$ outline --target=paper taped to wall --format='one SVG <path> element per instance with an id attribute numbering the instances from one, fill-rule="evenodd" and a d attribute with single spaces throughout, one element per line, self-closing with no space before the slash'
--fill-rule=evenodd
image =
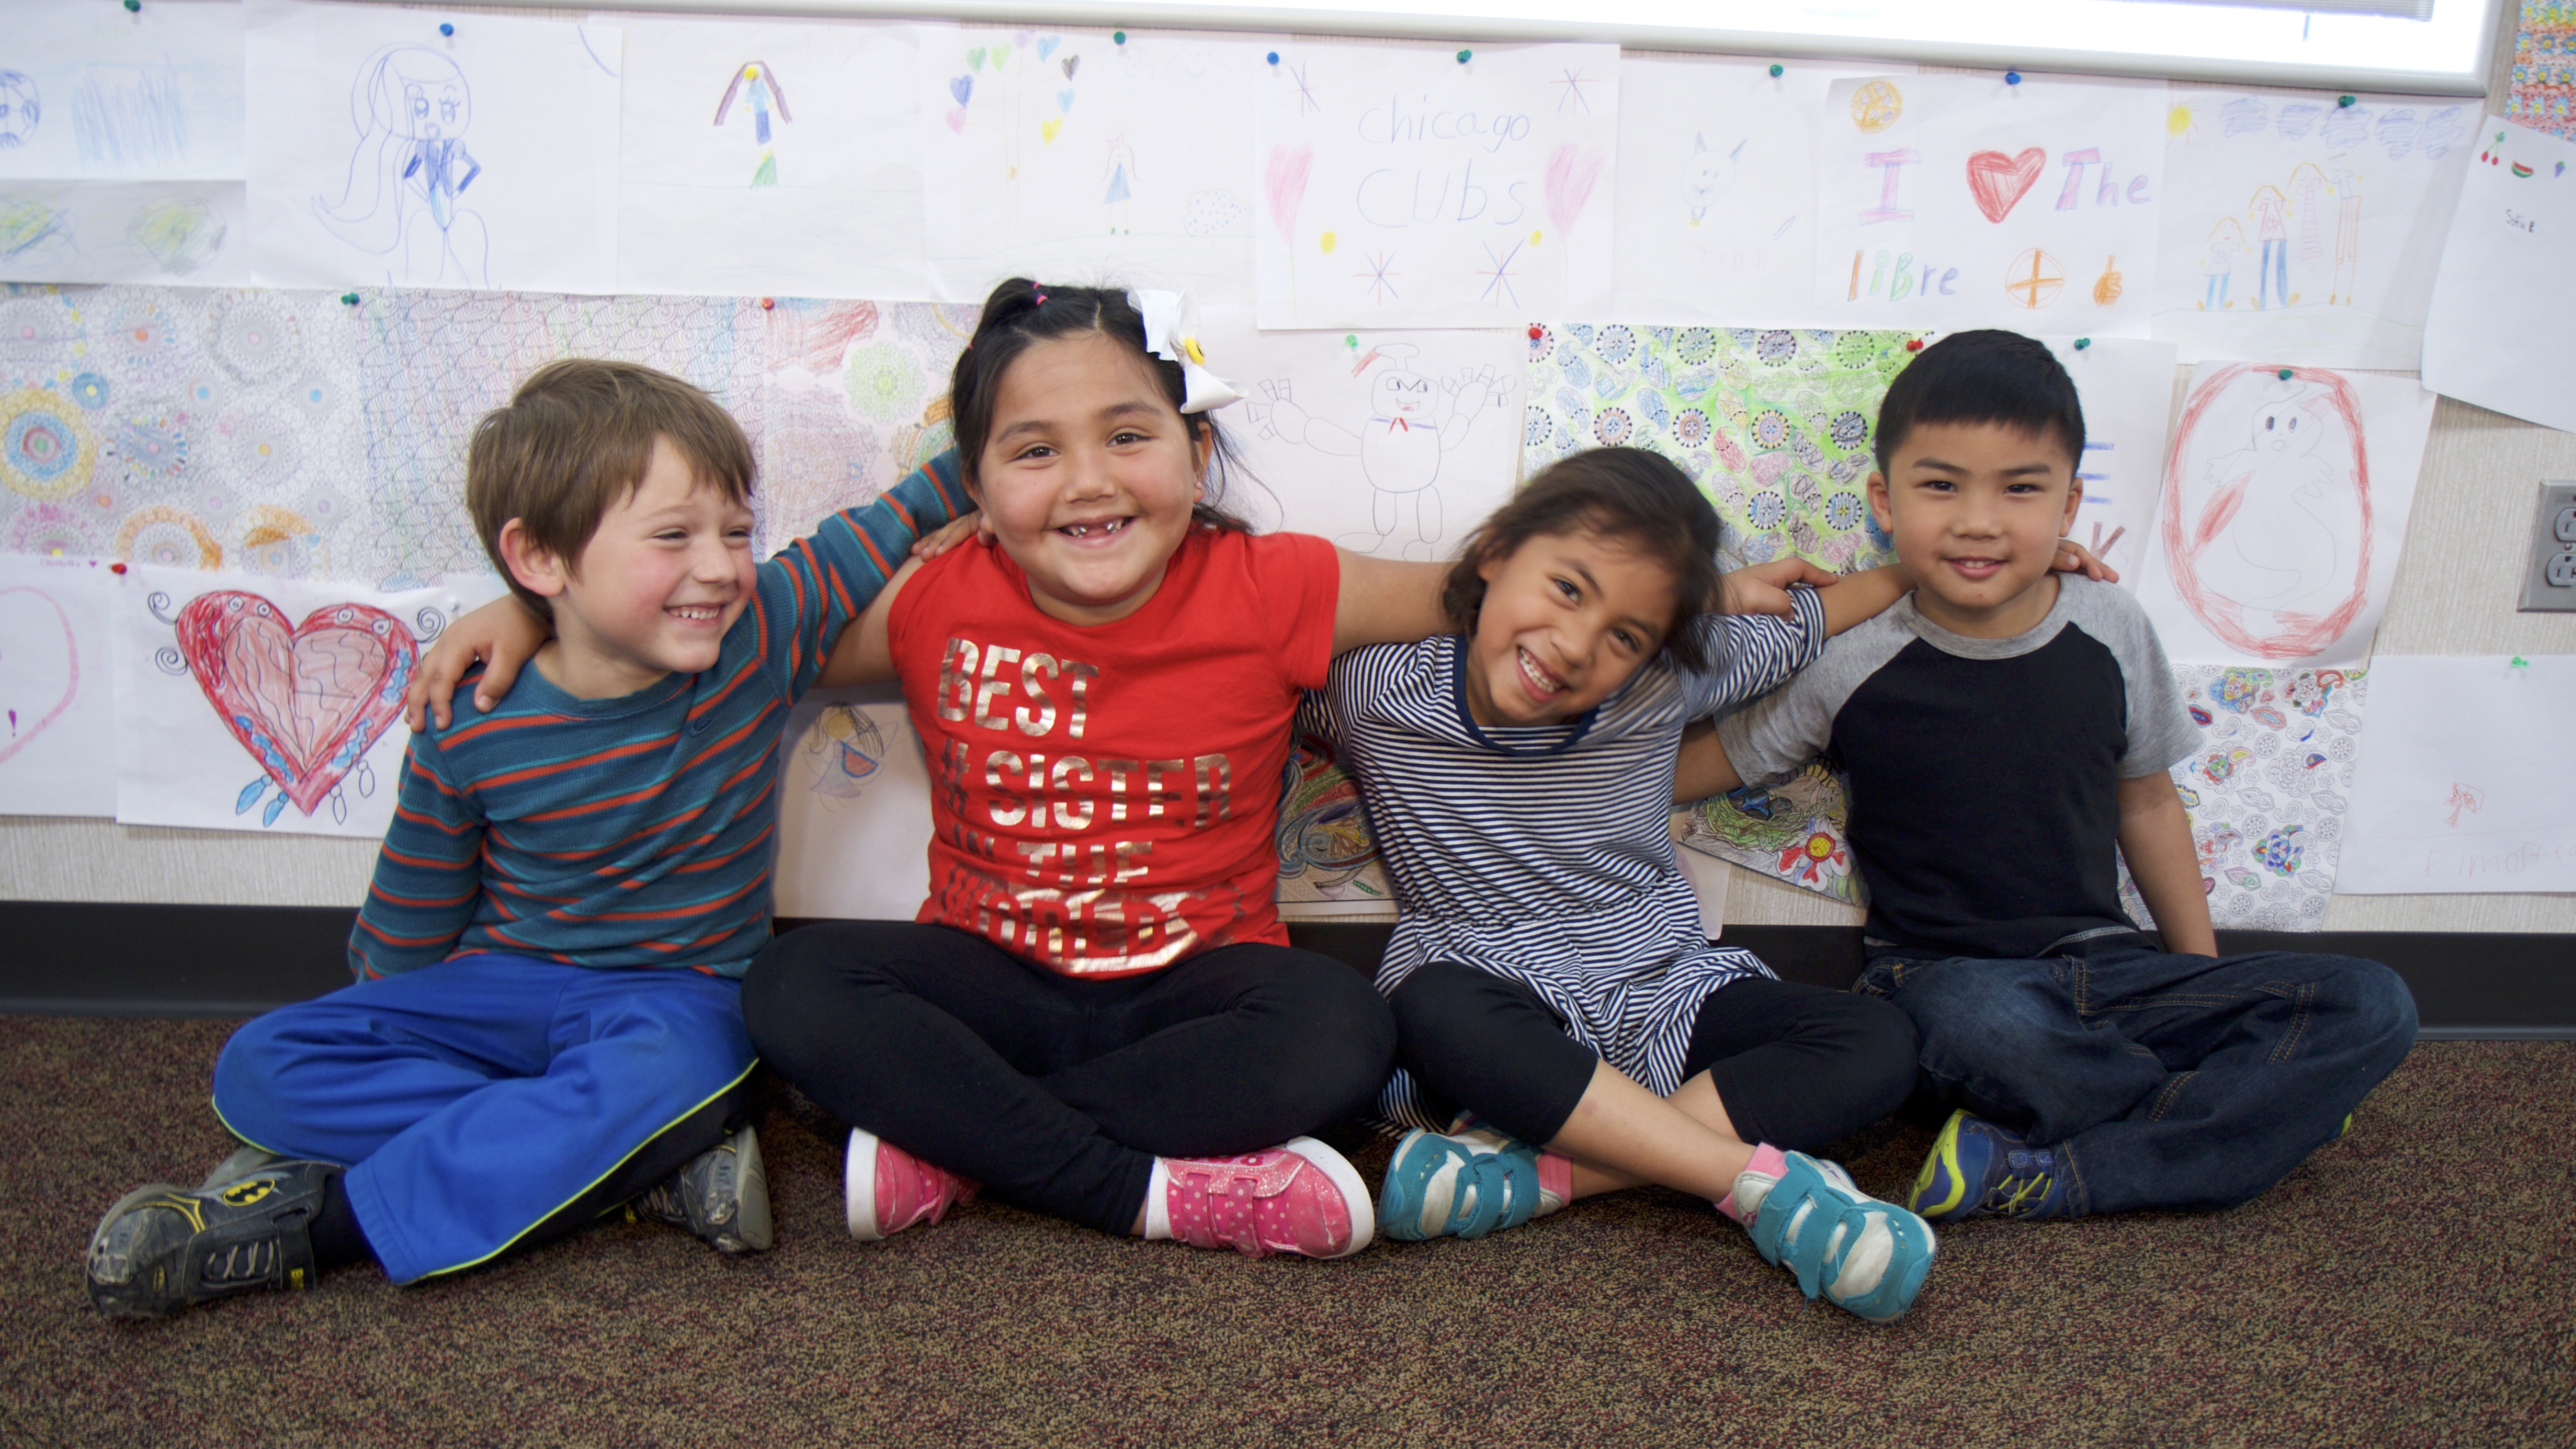
<path id="1" fill-rule="evenodd" d="M 2372 663 L 2370 727 L 2360 749 L 2338 890 L 2354 894 L 2576 892 L 2576 756 L 2563 747 L 2571 712 L 2576 712 L 2576 655 L 2439 657 L 2381 656 Z"/>
<path id="2" fill-rule="evenodd" d="M 0 555 L 0 756 L 0 815 L 113 816 L 116 800 L 113 688 L 109 647 L 111 576 L 98 560 Z"/>
<path id="3" fill-rule="evenodd" d="M 244 101 L 244 11 L 237 4 L 158 4 L 129 10 L 118 0 L 48 0 L 9 6 L 5 52 L 0 52 L 0 178 L 62 181 L 81 179 L 239 180 L 245 175 L 242 136 Z"/>
<path id="4" fill-rule="evenodd" d="M 2489 118 L 2474 148 L 2444 249 L 2427 322 L 2422 363 L 2424 385 L 2461 400 L 2565 431 L 2576 431 L 2576 382 L 2563 362 L 2542 361 L 2535 351 L 2560 348 L 2576 330 L 2576 303 L 2567 282 L 2571 259 L 2576 259 L 2576 143 Z"/>

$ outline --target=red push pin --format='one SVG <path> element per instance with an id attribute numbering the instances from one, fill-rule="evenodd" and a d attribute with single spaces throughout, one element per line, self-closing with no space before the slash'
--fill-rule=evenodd
<path id="1" fill-rule="evenodd" d="M 1532 324 L 1528 330 L 1528 336 L 1530 340 L 1535 341 L 1543 340 L 1545 333 L 1544 326 L 1537 324 Z"/>
<path id="2" fill-rule="evenodd" d="M 774 310 L 776 304 L 774 297 L 763 297 L 759 299 L 759 305 L 765 310 Z"/>
<path id="3" fill-rule="evenodd" d="M 127 572 L 127 565 L 123 562 L 114 562 L 110 564 L 110 569 L 113 574 L 122 575 Z"/>
<path id="4" fill-rule="evenodd" d="M 1923 345 L 1920 338 L 1911 338 L 1905 344 L 1905 349 L 1909 352 L 1919 352 Z"/>

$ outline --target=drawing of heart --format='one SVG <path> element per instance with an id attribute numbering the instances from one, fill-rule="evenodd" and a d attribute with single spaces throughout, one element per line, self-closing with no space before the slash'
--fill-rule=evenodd
<path id="1" fill-rule="evenodd" d="M 399 714 L 418 648 L 410 631 L 390 614 L 364 604 L 344 603 L 318 608 L 290 630 L 277 606 L 258 594 L 216 590 L 190 601 L 174 620 L 179 653 L 227 728 L 287 797 L 309 816 L 329 796 Z"/>
<path id="2" fill-rule="evenodd" d="M 2001 224 L 2019 201 L 2032 188 L 2046 163 L 2046 151 L 2034 146 L 2011 156 L 1996 150 L 1977 151 L 1967 159 L 1967 181 L 1978 208 L 1990 222 Z"/>
<path id="3" fill-rule="evenodd" d="M 0 655 L 0 701 L 6 702 L 9 734 L 0 745 L 0 762 L 5 762 L 34 739 L 66 711 L 78 696 L 80 677 L 77 644 L 67 615 L 55 599 L 31 587 L 0 589 L 0 623 L 13 643 L 5 655 Z M 60 651 L 55 650 L 55 630 L 60 629 Z"/>
<path id="4" fill-rule="evenodd" d="M 1068 112 L 1075 97 L 1075 92 L 1070 89 L 1059 91 L 1057 97 L 1061 112 Z"/>
<path id="5" fill-rule="evenodd" d="M 1060 119 L 1048 119 L 1041 124 L 1042 142 L 1049 144 L 1060 134 L 1063 123 Z"/>
<path id="6" fill-rule="evenodd" d="M 1080 55 L 1068 55 L 1060 64 L 1064 76 L 1069 82 L 1073 79 L 1079 67 Z"/>
<path id="7" fill-rule="evenodd" d="M 959 107 L 965 107 L 969 102 L 972 93 L 974 79 L 972 74 L 951 77 L 948 84 L 950 92 Z"/>
<path id="8" fill-rule="evenodd" d="M 961 107 L 952 109 L 945 113 L 945 118 L 952 131 L 961 135 L 967 118 L 967 111 Z"/>
<path id="9" fill-rule="evenodd" d="M 992 49 L 992 59 L 994 67 L 998 73 L 1007 63 L 1011 49 L 1010 45 L 995 45 Z"/>
<path id="10" fill-rule="evenodd" d="M 1600 150 L 1580 147 L 1568 142 L 1558 146 L 1548 160 L 1544 180 L 1544 193 L 1547 210 L 1558 231 L 1570 231 L 1592 192 L 1607 158 Z"/>
<path id="11" fill-rule="evenodd" d="M 1039 55 L 1042 60 L 1051 56 L 1061 43 L 1061 36 L 1047 36 L 1037 42 L 1036 47 Z"/>
<path id="12" fill-rule="evenodd" d="M 1265 188 L 1272 222 L 1283 240 L 1292 243 L 1295 220 L 1307 185 L 1313 159 L 1312 147 L 1274 146 L 1268 159 L 1265 176 Z"/>

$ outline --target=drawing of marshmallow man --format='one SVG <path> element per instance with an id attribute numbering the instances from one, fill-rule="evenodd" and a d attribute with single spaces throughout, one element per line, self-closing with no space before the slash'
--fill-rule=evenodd
<path id="1" fill-rule="evenodd" d="M 1443 528 L 1441 501 L 1435 486 L 1445 454 L 1463 446 L 1476 417 L 1510 399 L 1518 380 L 1482 367 L 1437 380 L 1412 367 L 1420 348 L 1408 343 L 1384 343 L 1366 351 L 1351 368 L 1354 377 L 1382 364 L 1370 391 L 1371 415 L 1355 428 L 1313 418 L 1292 400 L 1291 382 L 1284 377 L 1258 385 L 1263 401 L 1254 406 L 1254 422 L 1270 435 L 1335 456 L 1356 456 L 1372 489 L 1372 532 L 1343 534 L 1338 544 L 1354 552 L 1424 561 L 1440 557 Z"/>

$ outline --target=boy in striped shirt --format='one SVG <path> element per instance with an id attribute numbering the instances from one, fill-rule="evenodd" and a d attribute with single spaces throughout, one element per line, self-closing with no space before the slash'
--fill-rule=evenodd
<path id="1" fill-rule="evenodd" d="M 762 564 L 752 559 L 752 452 L 730 415 L 687 382 L 632 364 L 573 359 L 541 368 L 475 429 L 466 498 L 486 548 L 521 601 L 555 633 L 503 699 L 411 737 L 398 805 L 350 946 L 354 986 L 253 1020 L 228 1042 L 216 1066 L 213 1105 L 245 1147 L 194 1191 L 153 1183 L 119 1200 L 94 1233 L 85 1270 L 92 1301 L 105 1313 L 142 1317 L 260 1287 L 303 1288 L 335 1264 L 374 1259 L 396 1283 L 421 1282 L 569 1233 L 617 1205 L 686 1227 L 729 1255 L 770 1245 L 768 1201 L 745 1089 L 755 1060 L 738 1011 L 739 976 L 767 940 L 780 735 L 789 706 L 814 680 L 842 626 L 867 607 L 920 532 L 952 521 L 962 498 L 951 455 Z"/>

